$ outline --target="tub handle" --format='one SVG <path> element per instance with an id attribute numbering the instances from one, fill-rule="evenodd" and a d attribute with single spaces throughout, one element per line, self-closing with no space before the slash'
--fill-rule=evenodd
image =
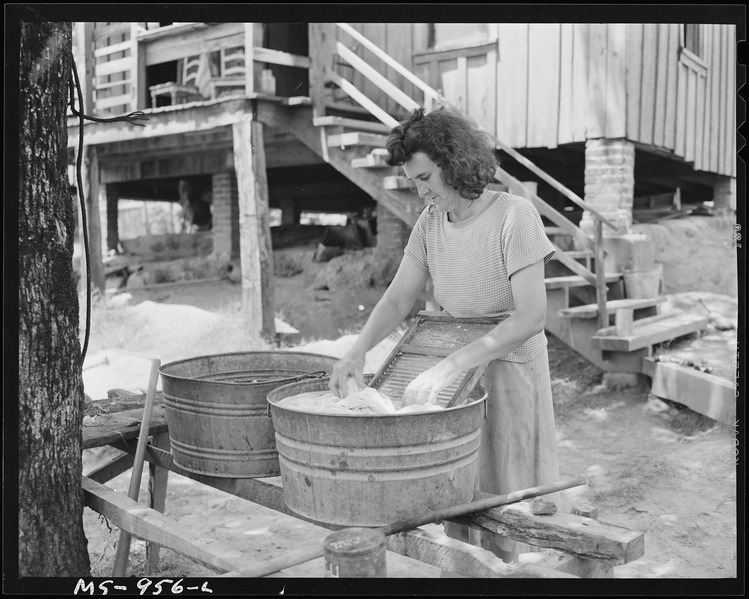
<path id="1" fill-rule="evenodd" d="M 317 371 L 305 373 L 296 377 L 293 381 L 300 381 L 310 379 L 317 379 L 322 378 L 328 374 L 327 371 L 321 370 L 322 371 Z"/>

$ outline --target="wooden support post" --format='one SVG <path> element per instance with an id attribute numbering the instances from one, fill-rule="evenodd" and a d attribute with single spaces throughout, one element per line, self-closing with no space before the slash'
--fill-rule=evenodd
<path id="1" fill-rule="evenodd" d="M 608 315 L 606 307 L 607 293 L 604 264 L 605 257 L 603 244 L 602 223 L 600 219 L 595 219 L 595 245 L 596 281 L 596 291 L 598 310 L 598 323 L 599 329 L 607 327 L 609 323 Z"/>
<path id="2" fill-rule="evenodd" d="M 273 264 L 269 222 L 269 207 L 262 124 L 253 120 L 251 114 L 244 114 L 233 126 L 234 161 L 237 178 L 239 206 L 240 252 L 242 287 L 242 307 L 247 329 L 251 335 L 275 339 L 275 330 L 273 306 L 272 273 Z"/>
<path id="3" fill-rule="evenodd" d="M 245 68 L 245 92 L 248 97 L 252 97 L 252 95 L 260 89 L 260 85 L 263 63 L 254 61 L 254 47 L 263 47 L 264 42 L 263 35 L 263 23 L 244 23 L 244 30 Z"/>
<path id="4" fill-rule="evenodd" d="M 165 509 L 168 479 L 169 470 L 158 466 L 149 462 L 149 480 L 148 484 L 149 500 L 149 508 L 153 509 L 163 514 Z M 146 544 L 146 574 L 152 575 L 159 571 L 159 561 L 160 545 L 153 543 Z M 166 451 L 170 451 L 170 439 L 168 433 L 162 433 L 152 438 L 152 445 Z"/>
<path id="5" fill-rule="evenodd" d="M 102 245 L 101 226 L 99 207 L 99 170 L 97 149 L 93 146 L 85 147 L 82 163 L 82 178 L 86 203 L 86 211 L 89 241 L 91 278 L 93 286 L 103 292 L 105 288 L 105 281 L 101 249 Z"/>
<path id="6" fill-rule="evenodd" d="M 324 66 L 332 66 L 331 56 L 336 33 L 335 27 L 330 24 L 322 23 L 310 23 L 308 27 L 309 53 L 313 59 L 309 69 L 309 91 L 312 102 L 313 117 L 325 116 L 325 89 Z M 325 39 L 330 35 L 334 37 L 330 40 Z M 323 144 L 324 151 L 327 152 L 327 146 Z"/>
<path id="7" fill-rule="evenodd" d="M 105 185 L 107 214 L 107 249 L 117 251 L 119 244 L 119 215 L 118 211 L 119 193 L 118 185 L 109 183 Z"/>

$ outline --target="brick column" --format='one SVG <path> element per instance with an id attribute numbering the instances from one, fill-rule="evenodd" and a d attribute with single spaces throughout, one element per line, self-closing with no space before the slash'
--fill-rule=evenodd
<path id="1" fill-rule="evenodd" d="M 235 172 L 232 170 L 228 172 L 214 174 L 212 177 L 213 215 L 212 233 L 213 237 L 213 251 L 216 256 L 226 255 L 230 258 L 239 258 L 238 190 Z"/>
<path id="2" fill-rule="evenodd" d="M 731 211 L 735 212 L 736 208 L 737 193 L 736 188 L 736 178 L 725 176 L 719 176 L 713 186 L 713 196 L 714 206 L 717 211 L 723 213 Z"/>
<path id="3" fill-rule="evenodd" d="M 118 218 L 118 212 L 119 190 L 117 186 L 113 184 L 108 184 L 104 186 L 106 198 L 106 215 L 107 237 L 107 249 L 118 251 L 119 243 Z"/>
<path id="4" fill-rule="evenodd" d="M 584 199 L 588 203 L 605 217 L 613 222 L 617 222 L 617 210 L 627 210 L 631 218 L 634 198 L 634 172 L 635 150 L 633 143 L 623 139 L 587 139 L 585 148 Z M 604 234 L 612 234 L 608 227 L 604 227 Z"/>
<path id="5" fill-rule="evenodd" d="M 408 225 L 381 204 L 377 204 L 377 244 L 376 251 L 377 255 L 386 258 L 394 259 L 398 265 L 402 258 L 404 249 L 410 234 L 410 229 Z"/>

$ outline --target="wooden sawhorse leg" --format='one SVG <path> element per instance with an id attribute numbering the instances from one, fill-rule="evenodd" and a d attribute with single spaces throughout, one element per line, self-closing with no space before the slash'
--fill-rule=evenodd
<path id="1" fill-rule="evenodd" d="M 169 470 L 149 463 L 149 481 L 148 485 L 149 499 L 149 507 L 164 514 L 166 499 L 168 478 Z M 154 543 L 148 543 L 146 547 L 146 574 L 151 575 L 159 571 L 159 560 L 160 546 Z M 165 451 L 170 451 L 170 441 L 168 431 L 152 437 L 151 444 L 156 447 Z"/>

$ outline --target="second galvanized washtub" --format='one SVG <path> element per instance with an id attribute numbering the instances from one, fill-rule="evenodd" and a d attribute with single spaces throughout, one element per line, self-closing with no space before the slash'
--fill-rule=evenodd
<path id="1" fill-rule="evenodd" d="M 436 412 L 395 415 L 348 415 L 308 413 L 277 406 L 281 399 L 302 393 L 327 390 L 328 381 L 324 379 L 286 384 L 267 394 L 275 432 L 285 502 L 289 509 L 304 517 L 332 527 L 363 527 L 380 526 L 472 500 L 479 465 L 478 458 L 481 428 L 485 415 L 486 391 L 480 387 L 475 388 L 464 405 Z"/>
<path id="2" fill-rule="evenodd" d="M 189 472 L 229 478 L 252 478 L 278 476 L 280 472 L 272 422 L 269 416 L 266 399 L 269 392 L 279 386 L 307 378 L 317 378 L 329 374 L 337 358 L 305 352 L 270 351 L 230 353 L 196 357 L 163 365 L 160 370 L 164 395 L 165 411 L 174 463 Z"/>

